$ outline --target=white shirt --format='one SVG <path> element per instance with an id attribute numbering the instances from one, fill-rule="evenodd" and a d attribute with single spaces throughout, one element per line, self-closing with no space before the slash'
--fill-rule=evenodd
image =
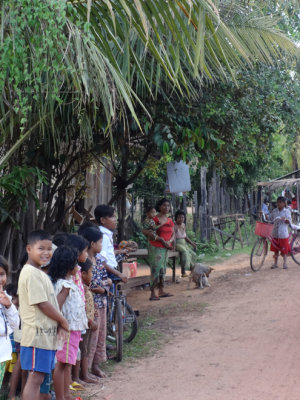
<path id="1" fill-rule="evenodd" d="M 284 223 L 286 222 L 281 220 L 281 217 L 283 217 L 291 222 L 291 215 L 290 211 L 286 208 L 280 211 L 278 208 L 274 209 L 270 215 L 270 219 L 274 222 L 274 226 L 272 234 L 273 237 L 282 239 L 287 238 L 289 237 L 288 226 L 288 224 Z"/>
<path id="2" fill-rule="evenodd" d="M 108 266 L 117 270 L 118 264 L 115 257 L 113 242 L 113 232 L 106 228 L 102 226 L 98 226 L 103 235 L 102 248 L 101 252 L 97 255 L 98 258 L 99 254 L 101 258 L 105 260 Z"/>
<path id="3" fill-rule="evenodd" d="M 19 324 L 19 316 L 16 308 L 13 304 L 8 308 L 0 304 L 0 361 L 1 363 L 8 360 L 11 360 L 12 352 L 12 348 L 10 339 L 9 335 L 13 332 L 14 329 L 18 328 Z M 10 299 L 12 298 L 8 296 Z"/>
<path id="4" fill-rule="evenodd" d="M 73 281 L 71 276 L 67 279 L 58 279 L 54 286 L 55 292 L 57 296 L 64 287 L 70 289 L 67 297 L 62 307 L 61 311 L 63 315 L 67 320 L 69 324 L 69 329 L 72 331 L 83 331 L 88 328 L 87 319 L 85 309 L 85 304 L 83 300 L 79 289 Z"/>

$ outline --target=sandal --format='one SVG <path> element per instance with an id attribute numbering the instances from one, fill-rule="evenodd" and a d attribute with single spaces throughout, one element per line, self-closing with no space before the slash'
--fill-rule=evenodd
<path id="1" fill-rule="evenodd" d="M 278 265 L 274 264 L 271 266 L 271 269 L 275 269 L 278 268 Z"/>
<path id="2" fill-rule="evenodd" d="M 288 269 L 288 267 L 285 263 L 285 265 L 283 265 L 283 269 Z"/>
<path id="3" fill-rule="evenodd" d="M 151 297 L 150 296 L 149 301 L 156 301 L 160 300 L 160 298 L 156 296 L 157 297 Z"/>
<path id="4" fill-rule="evenodd" d="M 85 390 L 85 387 L 81 384 L 75 381 L 73 381 L 70 385 L 70 389 L 74 391 L 78 391 Z"/>
<path id="5" fill-rule="evenodd" d="M 172 294 L 170 293 L 166 293 L 162 295 L 159 295 L 159 298 L 171 297 L 175 295 Z"/>

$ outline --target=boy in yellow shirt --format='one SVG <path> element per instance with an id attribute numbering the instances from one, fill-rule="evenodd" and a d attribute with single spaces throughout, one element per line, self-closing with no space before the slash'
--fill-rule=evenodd
<path id="1" fill-rule="evenodd" d="M 22 370 L 30 371 L 23 393 L 22 400 L 38 400 L 40 395 L 40 386 L 44 379 L 45 374 L 50 373 L 54 367 L 55 354 L 56 350 L 57 332 L 58 327 L 62 328 L 63 332 L 69 330 L 68 323 L 59 310 L 58 303 L 55 294 L 54 289 L 49 277 L 41 270 L 41 266 L 46 264 L 50 261 L 52 254 L 52 243 L 51 236 L 46 232 L 41 230 L 31 232 L 28 237 L 26 249 L 28 256 L 28 260 L 22 269 L 19 279 L 18 288 L 20 309 L 19 307 L 22 324 L 22 333 L 20 357 Z"/>

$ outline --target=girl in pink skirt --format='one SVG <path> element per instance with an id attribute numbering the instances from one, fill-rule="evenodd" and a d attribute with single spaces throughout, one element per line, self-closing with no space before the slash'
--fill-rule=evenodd
<path id="1" fill-rule="evenodd" d="M 61 312 L 68 321 L 70 330 L 65 340 L 63 340 L 61 348 L 57 350 L 56 356 L 57 362 L 54 372 L 53 377 L 54 386 L 57 400 L 72 400 L 69 388 L 71 381 L 71 371 L 72 365 L 75 365 L 81 337 L 81 332 L 88 328 L 87 319 L 85 311 L 85 305 L 78 287 L 73 281 L 72 277 L 77 273 L 77 252 L 73 248 L 66 246 L 60 246 L 55 251 L 51 260 L 48 273 L 54 285 L 55 291 Z"/>

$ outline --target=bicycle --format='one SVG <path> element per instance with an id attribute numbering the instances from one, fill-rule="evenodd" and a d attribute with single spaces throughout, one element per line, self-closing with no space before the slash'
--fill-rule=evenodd
<path id="1" fill-rule="evenodd" d="M 109 294 L 108 298 L 107 329 L 107 339 L 108 341 L 116 344 L 116 360 L 121 362 L 123 355 L 123 342 L 129 343 L 133 340 L 137 333 L 138 327 L 137 317 L 131 306 L 127 303 L 126 298 L 127 297 L 120 292 L 119 278 L 113 278 L 112 290 Z"/>
<path id="2" fill-rule="evenodd" d="M 259 271 L 263 265 L 268 252 L 268 242 L 272 243 L 276 247 L 277 247 L 272 237 L 273 225 L 272 223 L 263 222 L 257 221 L 255 229 L 255 235 L 259 236 L 254 245 L 251 252 L 250 261 L 251 269 L 255 272 Z M 298 265 L 300 265 L 300 226 L 290 224 L 291 230 L 289 237 L 289 241 L 291 249 L 289 254 Z"/>

